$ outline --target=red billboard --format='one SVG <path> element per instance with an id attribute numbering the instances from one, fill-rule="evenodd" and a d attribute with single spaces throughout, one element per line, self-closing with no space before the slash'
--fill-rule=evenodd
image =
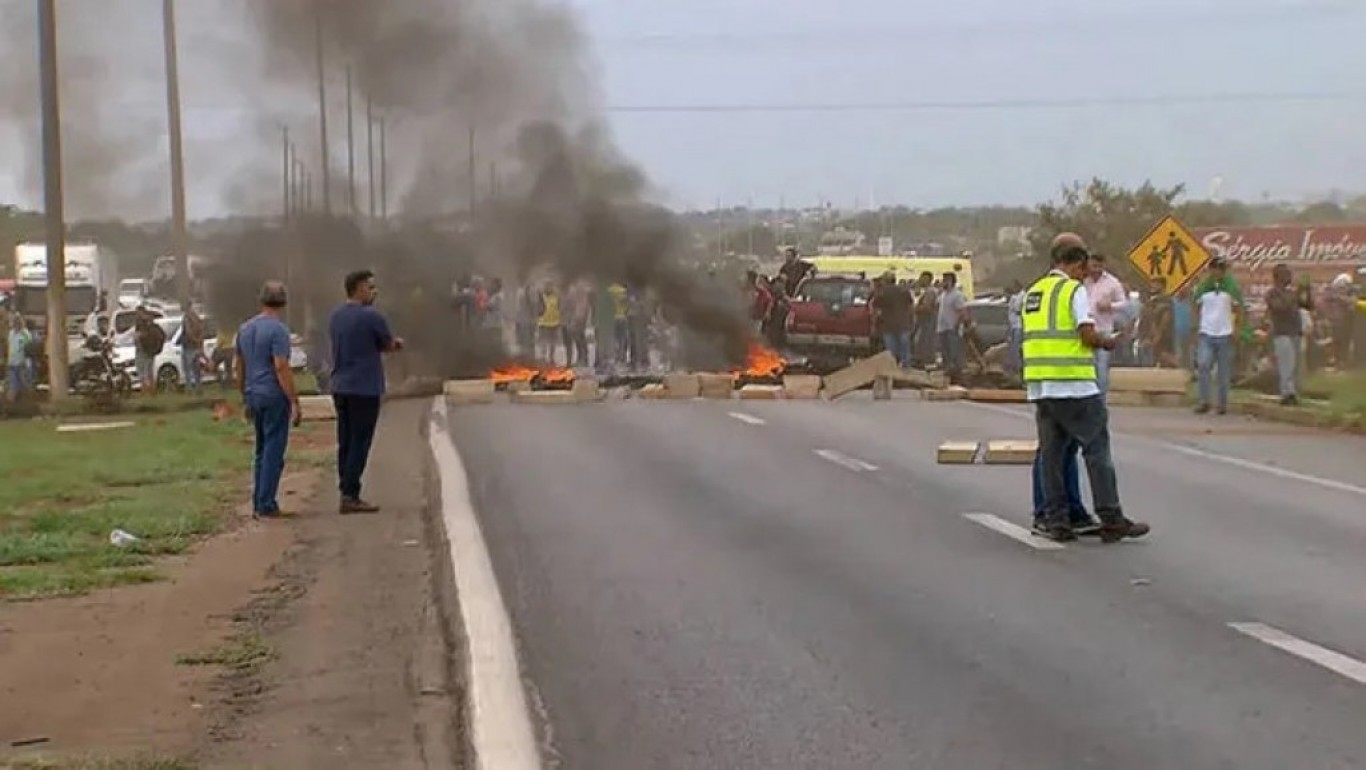
<path id="1" fill-rule="evenodd" d="M 1276 264 L 1285 263 L 1298 276 L 1308 275 L 1316 289 L 1320 289 L 1341 273 L 1353 273 L 1366 265 L 1366 224 L 1324 226 L 1302 225 L 1196 228 L 1190 230 L 1213 257 L 1224 257 L 1230 264 L 1230 269 L 1242 286 L 1248 299 L 1259 304 L 1262 296 L 1271 283 L 1271 270 Z"/>

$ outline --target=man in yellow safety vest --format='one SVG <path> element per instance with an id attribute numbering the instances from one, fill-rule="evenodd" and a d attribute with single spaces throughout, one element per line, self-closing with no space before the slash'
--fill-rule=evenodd
<path id="1" fill-rule="evenodd" d="M 1044 494 L 1044 534 L 1055 541 L 1068 541 L 1077 537 L 1071 525 L 1064 474 L 1065 457 L 1073 443 L 1081 447 L 1092 489 L 1095 512 L 1101 521 L 1100 539 L 1107 544 L 1148 534 L 1148 525 L 1126 519 L 1121 508 L 1108 428 L 1108 411 L 1097 381 L 1095 350 L 1113 350 L 1115 338 L 1099 334 L 1090 315 L 1087 293 L 1081 281 L 1088 271 L 1089 253 L 1081 237 L 1065 232 L 1055 238 L 1050 248 L 1053 269 L 1027 289 L 1022 309 L 1024 378 L 1029 400 L 1035 405 Z"/>

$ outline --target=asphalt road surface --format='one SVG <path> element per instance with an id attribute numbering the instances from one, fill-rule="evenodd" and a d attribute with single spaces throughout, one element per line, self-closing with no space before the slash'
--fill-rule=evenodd
<path id="1" fill-rule="evenodd" d="M 1088 540 L 1059 546 L 1029 536 L 1028 468 L 936 465 L 935 448 L 944 439 L 1030 438 L 1033 426 L 1024 407 L 871 401 L 862 393 L 842 402 L 616 402 L 570 407 L 490 406 L 451 409 L 449 422 L 510 614 L 552 766 L 585 770 L 833 768 L 1300 770 L 1366 768 L 1366 440 L 1246 421 L 1149 410 L 1115 410 L 1115 446 L 1126 513 L 1155 527 L 1147 540 L 1107 546 Z"/>

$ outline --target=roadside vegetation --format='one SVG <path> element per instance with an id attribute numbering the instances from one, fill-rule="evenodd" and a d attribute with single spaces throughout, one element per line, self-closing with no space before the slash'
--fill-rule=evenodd
<path id="1" fill-rule="evenodd" d="M 190 411 L 108 417 L 101 420 L 134 422 L 130 427 L 84 432 L 57 432 L 59 421 L 46 419 L 0 422 L 0 562 L 0 600 L 18 600 L 81 594 L 98 588 L 157 580 L 156 558 L 183 552 L 197 541 L 225 527 L 233 504 L 242 497 L 250 470 L 252 437 L 248 425 L 232 416 L 217 421 L 207 408 Z M 326 429 L 309 424 L 290 453 L 293 467 L 317 466 L 325 460 L 325 450 L 309 447 L 308 437 Z M 115 529 L 134 535 L 137 540 L 118 545 L 110 542 Z"/>
<path id="2" fill-rule="evenodd" d="M 119 759 L 109 758 L 88 757 L 86 758 L 63 759 L 28 758 L 11 760 L 0 759 L 0 770 L 194 770 L 198 766 L 187 760 L 174 758 L 140 757 Z"/>

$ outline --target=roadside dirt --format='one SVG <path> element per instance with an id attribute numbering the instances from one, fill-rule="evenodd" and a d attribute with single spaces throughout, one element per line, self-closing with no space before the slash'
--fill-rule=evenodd
<path id="1" fill-rule="evenodd" d="M 82 598 L 0 606 L 0 768 L 34 757 L 185 757 L 184 767 L 268 770 L 379 768 L 390 770 L 462 768 L 467 754 L 463 726 L 461 678 L 463 648 L 442 531 L 427 502 L 437 499 L 425 434 L 430 400 L 387 401 L 367 474 L 366 496 L 384 508 L 378 515 L 338 516 L 330 471 L 310 467 L 286 476 L 284 507 L 297 515 L 271 522 L 243 521 L 180 559 L 161 563 L 170 579 L 160 583 L 107 590 Z M 329 425 L 291 447 L 315 451 L 331 447 Z"/>
<path id="2" fill-rule="evenodd" d="M 270 569 L 284 556 L 294 536 L 289 528 L 253 522 L 247 506 L 227 532 L 208 540 L 187 554 L 157 564 L 168 577 L 161 582 L 108 589 L 77 598 L 0 605 L 0 765 L 18 756 L 96 752 L 104 756 L 151 752 L 176 756 L 193 749 L 213 697 L 215 670 L 178 664 L 176 658 L 215 646 L 233 632 L 233 611 L 269 582 Z M 288 475 L 282 484 L 287 505 L 312 496 L 321 475 L 314 469 Z"/>
<path id="3" fill-rule="evenodd" d="M 396 770 L 463 767 L 465 741 L 461 727 L 460 647 L 441 531 L 427 509 L 432 486 L 425 432 L 429 400 L 387 401 L 367 474 L 366 497 L 384 508 L 378 515 L 339 516 L 331 489 L 319 495 L 297 520 L 298 541 L 275 571 L 278 584 L 240 612 L 238 630 L 259 635 L 278 657 L 259 669 L 222 676 L 207 740 L 198 757 L 207 768 L 382 768 Z"/>

